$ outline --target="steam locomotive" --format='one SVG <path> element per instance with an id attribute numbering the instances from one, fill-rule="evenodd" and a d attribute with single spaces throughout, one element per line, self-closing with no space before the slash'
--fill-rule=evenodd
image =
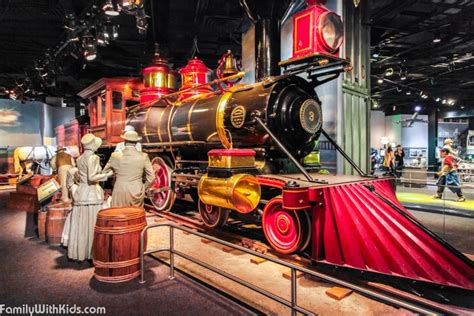
<path id="1" fill-rule="evenodd" d="M 398 201 L 394 192 L 393 179 L 370 177 L 354 165 L 360 176 L 333 176 L 309 173 L 302 163 L 302 158 L 311 153 L 322 132 L 330 140 L 345 158 L 350 159 L 322 129 L 323 118 L 320 101 L 314 89 L 318 85 L 336 78 L 340 73 L 350 70 L 349 61 L 338 57 L 343 38 L 343 22 L 337 14 L 318 4 L 314 4 L 293 16 L 293 57 L 278 64 L 285 70 L 280 74 L 260 77 L 255 84 L 235 84 L 242 76 L 231 53 L 227 52 L 219 62 L 218 79 L 209 82 L 210 70 L 196 57 L 180 70 L 182 87 L 175 92 L 175 73 L 160 55 L 156 54 L 153 64 L 143 70 L 143 83 L 131 78 L 102 79 L 78 94 L 89 99 L 90 130 L 104 139 L 104 151 L 120 141 L 119 136 L 125 124 L 132 125 L 143 138 L 143 149 L 150 154 L 156 177 L 148 196 L 156 209 L 162 211 L 170 210 L 175 200 L 189 194 L 195 201 L 205 225 L 212 229 L 225 225 L 230 215 L 260 220 L 267 241 L 276 251 L 286 254 L 307 250 L 314 261 L 450 286 L 473 289 L 474 270 L 472 261 L 425 228 Z M 257 59 L 257 68 L 264 68 Z M 257 45 L 264 48 L 273 45 Z"/>

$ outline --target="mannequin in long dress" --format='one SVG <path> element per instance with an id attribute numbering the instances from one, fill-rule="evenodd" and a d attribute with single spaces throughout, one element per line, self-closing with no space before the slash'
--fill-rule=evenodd
<path id="1" fill-rule="evenodd" d="M 67 251 L 68 258 L 80 261 L 88 259 L 92 259 L 92 246 L 97 213 L 103 208 L 104 192 L 98 182 L 107 180 L 108 175 L 101 173 L 100 158 L 94 153 L 101 145 L 101 139 L 96 137 L 92 134 L 85 134 L 81 140 L 84 148 L 84 153 L 78 158 L 76 163 L 79 177 L 79 183 L 73 194 L 73 208 L 70 217 L 70 222 L 65 229 L 69 230 L 62 233 L 68 238 L 63 238 L 64 244 L 68 248 Z"/>

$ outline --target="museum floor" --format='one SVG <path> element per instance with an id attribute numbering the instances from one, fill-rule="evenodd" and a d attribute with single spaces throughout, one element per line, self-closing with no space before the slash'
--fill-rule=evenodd
<path id="1" fill-rule="evenodd" d="M 48 245 L 38 239 L 29 219 L 33 214 L 4 209 L 4 201 L 9 192 L 0 192 L 0 227 L 2 227 L 0 235 L 0 265 L 2 269 L 0 276 L 0 302 L 8 306 L 21 306 L 25 304 L 65 304 L 81 306 L 105 307 L 108 315 L 150 315 L 163 314 L 196 315 L 200 314 L 231 315 L 245 315 L 251 313 L 233 302 L 218 296 L 206 288 L 197 285 L 178 275 L 175 280 L 168 280 L 168 266 L 158 265 L 153 261 L 146 262 L 149 268 L 146 275 L 148 282 L 144 285 L 140 285 L 137 280 L 119 284 L 107 284 L 98 282 L 92 278 L 93 270 L 88 262 L 80 264 L 68 261 L 62 248 Z"/>
<path id="2" fill-rule="evenodd" d="M 4 202 L 9 192 L 0 192 L 0 244 L 2 273 L 0 277 L 0 303 L 12 306 L 40 303 L 65 304 L 83 306 L 105 306 L 108 314 L 120 315 L 125 314 L 210 315 L 252 314 L 249 310 L 208 290 L 177 274 L 177 279 L 172 281 L 168 280 L 168 267 L 148 258 L 145 277 L 147 282 L 141 286 L 136 279 L 126 283 L 113 285 L 101 283 L 92 278 L 93 269 L 88 263 L 78 264 L 67 260 L 64 249 L 49 245 L 37 239 L 33 227 L 32 214 L 5 209 Z M 289 281 L 282 277 L 283 268 L 268 262 L 258 265 L 250 264 L 248 255 L 241 253 L 226 253 L 216 244 L 203 244 L 199 238 L 179 232 L 176 236 L 175 243 L 184 251 L 214 264 L 218 267 L 273 291 L 282 296 L 289 295 Z M 369 299 L 354 292 L 340 302 L 328 297 L 324 292 L 333 285 L 303 277 L 298 280 L 300 301 L 303 306 L 322 315 L 337 313 L 343 315 L 363 314 L 367 315 L 408 313 Z M 431 229 L 442 236 L 464 253 L 473 254 L 474 250 L 474 219 L 421 212 L 414 212 L 415 216 Z M 271 314 L 289 314 L 287 309 L 273 302 L 220 277 L 214 275 L 184 260 L 176 260 L 177 266 L 189 273 L 253 306 L 258 310 Z M 164 227 L 149 233 L 149 245 L 163 246 L 168 238 L 162 238 L 167 231 Z M 166 260 L 168 255 L 162 254 L 161 258 Z"/>

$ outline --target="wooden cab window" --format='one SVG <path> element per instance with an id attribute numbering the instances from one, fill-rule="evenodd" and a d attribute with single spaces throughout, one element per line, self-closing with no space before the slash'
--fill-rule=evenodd
<path id="1" fill-rule="evenodd" d="M 105 124 L 106 118 L 106 94 L 104 93 L 98 97 L 98 110 L 99 108 L 98 115 L 98 124 Z"/>
<path id="2" fill-rule="evenodd" d="M 123 100 L 122 93 L 123 92 L 113 91 L 112 91 L 112 106 L 113 110 L 122 110 L 123 105 L 122 98 Z"/>
<path id="3" fill-rule="evenodd" d="M 97 104 L 95 99 L 91 98 L 89 104 L 89 110 L 90 122 L 92 127 L 97 125 Z"/>

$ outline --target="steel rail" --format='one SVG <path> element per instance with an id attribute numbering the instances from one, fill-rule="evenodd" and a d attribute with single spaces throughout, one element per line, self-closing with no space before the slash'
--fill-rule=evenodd
<path id="1" fill-rule="evenodd" d="M 141 233 L 140 240 L 140 283 L 145 283 L 145 279 L 144 275 L 145 269 L 145 255 L 149 255 L 158 252 L 170 252 L 170 279 L 174 278 L 175 255 L 181 257 L 197 264 L 263 295 L 280 303 L 292 309 L 292 315 L 296 315 L 298 312 L 303 313 L 314 314 L 313 313 L 297 305 L 297 294 L 296 271 L 301 272 L 337 285 L 351 289 L 359 293 L 386 303 L 408 309 L 418 313 L 434 315 L 437 314 L 435 310 L 423 307 L 395 298 L 379 293 L 346 281 L 341 280 L 285 261 L 231 243 L 193 230 L 189 228 L 177 225 L 173 223 L 155 223 L 145 227 Z M 199 260 L 175 249 L 174 244 L 174 229 L 181 230 L 193 235 L 203 238 L 245 253 L 251 255 L 262 258 L 274 263 L 291 269 L 291 300 L 287 300 L 254 285 L 248 282 Z M 144 249 L 144 237 L 150 228 L 169 227 L 169 248 L 158 248 L 147 250 Z"/>

